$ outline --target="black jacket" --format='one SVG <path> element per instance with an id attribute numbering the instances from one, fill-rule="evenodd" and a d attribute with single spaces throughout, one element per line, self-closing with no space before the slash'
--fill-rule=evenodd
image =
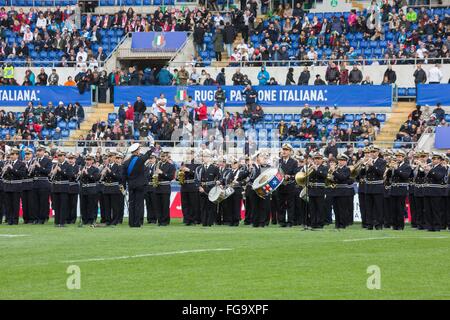
<path id="1" fill-rule="evenodd" d="M 107 171 L 104 176 L 103 181 L 103 193 L 106 194 L 121 194 L 120 187 L 122 183 L 123 177 L 123 170 L 121 165 L 115 164 L 111 164 L 113 165 L 109 165 L 109 167 L 110 171 Z"/>
<path id="2" fill-rule="evenodd" d="M 171 190 L 171 184 L 170 186 L 171 181 L 175 179 L 176 170 L 175 165 L 172 163 L 167 162 L 165 163 L 161 163 L 160 166 L 160 170 L 163 172 L 158 175 L 158 178 L 159 184 L 154 190 L 154 192 L 158 194 L 166 193 L 170 194 Z"/>
<path id="3" fill-rule="evenodd" d="M 211 189 L 215 186 L 214 182 L 220 179 L 220 174 L 219 169 L 216 165 L 210 164 L 206 170 L 206 165 L 202 165 L 200 169 L 199 168 L 198 182 L 203 188 L 206 193 L 207 195 Z M 202 194 L 200 195 L 204 195 L 206 194 Z"/>
<path id="4" fill-rule="evenodd" d="M 298 85 L 308 85 L 310 77 L 310 72 L 308 71 L 302 71 L 299 77 L 298 81 Z"/>
<path id="5" fill-rule="evenodd" d="M 52 166 L 52 161 L 47 157 L 43 157 L 41 161 L 37 160 L 38 161 L 40 166 L 36 166 L 33 172 L 34 184 L 34 189 L 41 189 L 50 190 L 51 186 L 51 185 L 48 179 Z"/>
<path id="6" fill-rule="evenodd" d="M 383 158 L 379 158 L 374 161 L 373 165 L 360 171 L 364 171 L 366 178 L 367 182 L 365 190 L 367 194 L 384 194 L 384 178 L 383 178 L 386 166 L 386 162 Z"/>
<path id="7" fill-rule="evenodd" d="M 52 183 L 52 192 L 57 193 L 67 193 L 69 190 L 69 183 L 70 177 L 74 175 L 73 171 L 73 167 L 69 165 L 69 164 L 66 160 L 63 164 L 58 164 L 61 170 L 56 173 L 53 178 Z"/>
<path id="8" fill-rule="evenodd" d="M 404 162 L 396 169 L 393 172 L 391 180 L 391 195 L 394 196 L 404 196 L 408 194 L 408 190 L 410 177 L 411 175 L 412 169 L 408 163 Z"/>
<path id="9" fill-rule="evenodd" d="M 83 174 L 80 176 L 81 188 L 81 194 L 96 194 L 99 190 L 98 182 L 100 178 L 100 172 L 98 168 L 94 166 L 91 166 L 91 167 L 87 169 L 87 174 Z"/>
<path id="10" fill-rule="evenodd" d="M 4 176 L 3 180 L 4 192 L 21 192 L 21 181 L 27 174 L 26 166 L 24 162 L 17 160 L 13 167 L 7 170 Z"/>
<path id="11" fill-rule="evenodd" d="M 294 191 L 295 189 L 295 173 L 296 175 L 298 169 L 298 165 L 297 161 L 292 158 L 289 158 L 286 162 L 282 159 L 279 160 L 279 166 L 285 175 L 289 175 L 290 179 L 289 180 L 285 180 L 282 185 L 277 189 L 281 193 L 289 193 Z"/>
<path id="12" fill-rule="evenodd" d="M 137 160 L 132 171 L 128 176 L 128 168 L 132 159 L 137 156 L 131 157 L 125 161 L 122 168 L 123 170 L 123 175 L 124 179 L 127 184 L 129 189 L 133 189 L 142 188 L 147 184 L 145 172 L 145 163 L 149 158 L 152 153 L 150 149 L 148 152 L 143 155 L 139 155 Z"/>

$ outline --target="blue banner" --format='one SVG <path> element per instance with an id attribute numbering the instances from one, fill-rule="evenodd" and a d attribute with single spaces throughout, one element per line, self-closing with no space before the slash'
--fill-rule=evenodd
<path id="1" fill-rule="evenodd" d="M 59 86 L 0 86 L 0 106 L 21 106 L 25 107 L 30 100 L 35 105 L 40 101 L 44 106 L 51 101 L 56 106 L 59 101 L 63 101 L 65 104 L 78 102 L 83 106 L 91 106 L 91 95 L 90 91 L 86 92 L 81 96 L 77 87 Z"/>
<path id="2" fill-rule="evenodd" d="M 132 38 L 131 51 L 177 51 L 184 43 L 187 39 L 187 32 L 134 32 L 132 34 Z"/>
<path id="3" fill-rule="evenodd" d="M 264 107 L 296 107 L 303 106 L 306 102 L 312 106 L 331 106 L 336 105 L 340 107 L 391 107 L 392 99 L 392 90 L 391 86 L 348 85 L 344 86 L 253 86 L 259 96 L 257 102 Z M 182 102 L 176 97 L 182 97 L 186 94 L 192 96 L 195 101 L 200 102 L 204 102 L 210 107 L 214 102 L 214 96 L 217 86 L 193 86 L 187 87 L 165 86 L 120 86 L 114 88 L 114 102 L 116 106 L 130 102 L 134 102 L 137 96 L 141 96 L 148 106 L 152 104 L 154 97 L 159 97 L 162 92 L 168 101 L 168 106 L 171 107 L 175 104 L 179 104 Z M 244 87 L 240 86 L 222 86 L 226 94 L 226 101 L 225 106 L 230 107 L 241 107 L 245 105 L 245 96 L 243 93 Z"/>
<path id="4" fill-rule="evenodd" d="M 435 105 L 440 102 L 443 106 L 450 106 L 450 84 L 419 84 L 417 87 L 417 104 L 422 105 Z"/>
<path id="5" fill-rule="evenodd" d="M 450 127 L 436 127 L 435 134 L 435 148 L 440 149 L 450 149 Z"/>

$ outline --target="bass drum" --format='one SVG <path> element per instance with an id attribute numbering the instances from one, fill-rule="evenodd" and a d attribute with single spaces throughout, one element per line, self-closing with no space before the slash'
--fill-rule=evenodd
<path id="1" fill-rule="evenodd" d="M 223 187 L 219 185 L 212 188 L 208 194 L 208 197 L 209 201 L 214 202 L 212 203 L 218 204 L 224 200 L 226 199 L 226 191 Z"/>
<path id="2" fill-rule="evenodd" d="M 282 184 L 284 180 L 284 176 L 280 170 L 276 168 L 272 168 L 264 171 L 259 175 L 253 183 L 252 187 L 258 196 L 262 198 L 266 198 L 278 188 Z"/>

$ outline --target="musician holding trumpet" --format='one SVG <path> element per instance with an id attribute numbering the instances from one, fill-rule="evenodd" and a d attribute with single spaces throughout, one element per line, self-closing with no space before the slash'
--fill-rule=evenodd
<path id="1" fill-rule="evenodd" d="M 281 159 L 279 161 L 279 167 L 284 174 L 284 179 L 283 183 L 276 192 L 278 193 L 280 209 L 279 214 L 277 220 L 281 227 L 292 227 L 294 223 L 295 209 L 295 183 L 294 179 L 298 169 L 297 162 L 291 156 L 293 151 L 293 147 L 289 144 L 286 143 L 282 145 L 281 155 Z"/>
<path id="2" fill-rule="evenodd" d="M 49 180 L 49 175 L 51 171 L 52 167 L 52 162 L 50 158 L 46 156 L 46 150 L 45 146 L 39 146 L 36 150 L 36 160 L 33 166 L 32 173 L 33 171 L 33 185 L 34 193 L 33 210 L 36 220 L 32 223 L 37 224 L 44 224 L 49 218 L 49 201 L 51 189 L 51 184 Z"/>
<path id="3" fill-rule="evenodd" d="M 181 194 L 181 199 L 183 219 L 183 223 L 188 226 L 196 225 L 196 217 L 200 217 L 199 210 L 199 189 L 196 183 L 195 178 L 195 174 L 197 169 L 200 165 L 196 163 L 193 153 L 188 153 L 185 158 L 178 172 L 178 179 L 177 179 L 181 186 L 180 190 Z"/>
<path id="4" fill-rule="evenodd" d="M 171 183 L 175 178 L 176 170 L 175 166 L 170 159 L 170 154 L 167 152 L 161 152 L 160 156 L 160 160 L 156 166 L 156 169 L 153 176 L 157 179 L 157 185 L 154 190 L 155 196 L 155 209 L 157 216 L 157 221 L 159 226 L 166 226 L 170 224 L 170 205 Z"/>
<path id="5" fill-rule="evenodd" d="M 123 196 L 120 190 L 120 186 L 123 178 L 122 175 L 122 167 L 116 163 L 117 152 L 108 152 L 108 163 L 104 167 L 100 175 L 100 180 L 103 184 L 103 194 L 105 222 L 108 225 L 116 225 L 118 221 L 118 217 L 120 216 L 121 204 L 121 199 Z"/>
<path id="6" fill-rule="evenodd" d="M 390 212 L 392 216 L 392 226 L 394 230 L 404 230 L 405 206 L 405 200 L 408 195 L 409 179 L 411 175 L 412 169 L 408 162 L 406 160 L 406 153 L 402 150 L 397 150 L 395 154 L 396 159 L 390 162 L 388 170 L 392 170 L 391 179 L 390 200 L 391 208 Z"/>
<path id="7" fill-rule="evenodd" d="M 37 220 L 37 216 L 34 215 L 34 211 L 32 208 L 34 200 L 33 183 L 33 177 L 34 173 L 33 173 L 36 161 L 33 158 L 33 151 L 27 147 L 24 151 L 24 162 L 27 168 L 27 173 L 22 181 L 21 185 L 22 195 L 21 194 L 23 216 L 22 216 L 24 224 L 33 224 Z"/>
<path id="8" fill-rule="evenodd" d="M 425 174 L 425 169 L 428 165 L 427 161 L 430 153 L 423 151 L 418 151 L 415 155 L 416 159 L 414 162 L 412 169 L 413 169 L 413 178 L 414 192 L 412 198 L 415 204 L 415 210 L 411 212 L 411 221 L 412 227 L 415 227 L 419 230 L 424 230 L 426 227 L 425 215 L 424 200 L 424 191 L 426 172 Z"/>
<path id="9" fill-rule="evenodd" d="M 96 221 L 98 213 L 98 188 L 97 184 L 100 178 L 100 173 L 98 168 L 94 165 L 94 161 L 95 157 L 89 153 L 85 158 L 86 165 L 80 170 L 79 174 L 80 188 L 80 205 L 81 223 L 85 225 L 94 225 Z"/>
<path id="10" fill-rule="evenodd" d="M 342 154 L 337 157 L 338 165 L 336 166 L 331 164 L 329 173 L 332 177 L 335 184 L 335 187 L 333 191 L 333 205 L 335 216 L 335 227 L 338 229 L 342 228 L 344 229 L 353 223 L 353 200 L 354 194 L 353 181 L 350 176 L 351 172 L 347 164 L 350 158 L 346 155 Z"/>
<path id="11" fill-rule="evenodd" d="M 6 218 L 9 225 L 17 225 L 19 221 L 20 200 L 21 194 L 21 184 L 22 180 L 27 174 L 27 169 L 25 163 L 19 160 L 19 155 L 20 149 L 15 148 L 10 151 L 10 160 L 3 165 L 2 175 L 5 199 L 6 209 Z"/>
<path id="12" fill-rule="evenodd" d="M 66 222 L 66 217 L 69 211 L 68 204 L 69 181 L 72 176 L 75 175 L 71 167 L 65 158 L 66 154 L 64 151 L 58 151 L 57 154 L 57 162 L 50 173 L 52 184 L 52 207 L 54 211 L 54 222 L 56 227 L 64 227 Z"/>
<path id="13" fill-rule="evenodd" d="M 377 230 L 382 230 L 384 221 L 383 218 L 383 202 L 385 189 L 384 188 L 384 174 L 386 167 L 386 161 L 380 157 L 380 149 L 373 145 L 370 150 L 370 156 L 361 170 L 366 177 L 365 202 L 367 230 L 373 230 L 374 226 Z"/>

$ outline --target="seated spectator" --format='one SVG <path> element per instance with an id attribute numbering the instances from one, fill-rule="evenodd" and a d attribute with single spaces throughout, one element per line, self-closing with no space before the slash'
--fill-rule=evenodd
<path id="1" fill-rule="evenodd" d="M 445 110 L 441 107 L 441 103 L 437 103 L 436 106 L 437 107 L 433 110 L 433 114 L 437 117 L 436 118 L 439 122 L 442 121 L 445 117 Z"/>
<path id="2" fill-rule="evenodd" d="M 311 108 L 310 109 L 309 104 L 305 104 L 304 107 L 301 112 L 301 117 L 304 119 L 311 119 L 313 114 L 313 112 Z"/>
<path id="3" fill-rule="evenodd" d="M 367 76 L 366 75 L 365 80 L 363 80 L 361 84 L 364 85 L 373 85 L 373 81 L 371 81 L 369 76 Z"/>
<path id="4" fill-rule="evenodd" d="M 264 113 L 262 108 L 260 105 L 256 105 L 256 106 L 255 110 L 251 113 L 251 122 L 254 124 L 263 120 L 264 118 Z"/>
<path id="5" fill-rule="evenodd" d="M 319 105 L 318 107 L 317 105 L 311 117 L 313 119 L 317 121 L 317 120 L 321 120 L 323 116 L 322 110 L 321 112 Z"/>

